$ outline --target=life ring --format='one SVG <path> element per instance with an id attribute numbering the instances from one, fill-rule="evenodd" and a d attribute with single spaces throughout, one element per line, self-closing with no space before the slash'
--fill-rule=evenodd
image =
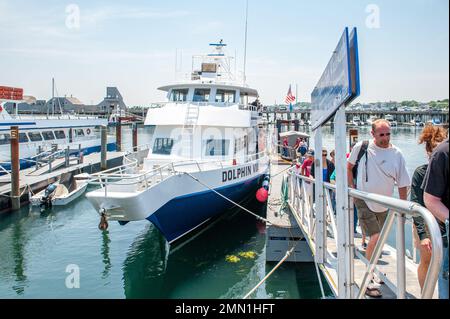
<path id="1" fill-rule="evenodd" d="M 91 131 L 88 127 L 86 131 L 87 135 L 90 135 Z"/>

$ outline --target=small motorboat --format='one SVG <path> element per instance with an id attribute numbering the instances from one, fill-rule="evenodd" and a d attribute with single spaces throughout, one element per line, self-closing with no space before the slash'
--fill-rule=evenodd
<path id="1" fill-rule="evenodd" d="M 30 197 L 30 202 L 32 206 L 37 206 L 42 207 L 49 208 L 53 206 L 62 206 L 67 204 L 71 202 L 77 198 L 84 193 L 88 185 L 89 178 L 89 174 L 84 173 L 72 176 L 64 181 L 63 175 L 60 181 L 54 183 L 47 186 L 46 188 Z"/>

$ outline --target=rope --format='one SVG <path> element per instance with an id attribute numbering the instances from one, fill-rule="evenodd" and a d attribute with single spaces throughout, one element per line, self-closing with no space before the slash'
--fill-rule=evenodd
<path id="1" fill-rule="evenodd" d="M 270 272 L 248 293 L 243 297 L 243 299 L 247 299 L 261 284 L 265 282 L 278 267 L 288 258 L 296 246 L 296 243 L 291 249 L 287 251 L 285 255 Z"/>
<path id="2" fill-rule="evenodd" d="M 274 224 L 269 221 L 266 219 L 249 210 L 241 205 L 228 198 L 202 182 L 199 179 L 187 172 L 183 172 L 182 174 L 184 174 L 190 177 L 196 181 L 200 184 L 207 188 L 226 200 L 230 202 L 236 206 L 252 215 L 259 220 L 266 223 L 266 224 L 281 228 L 291 228 L 286 226 Z"/>
<path id="3" fill-rule="evenodd" d="M 27 184 L 26 184 L 22 191 L 20 195 L 16 196 L 10 195 L 0 194 L 0 196 L 8 198 L 21 198 L 24 194 L 26 190 L 30 190 L 32 194 L 31 187 Z"/>
<path id="4" fill-rule="evenodd" d="M 212 188 L 205 184 L 200 181 L 200 180 L 189 173 L 187 172 L 183 172 L 183 174 L 187 175 L 196 181 L 200 184 L 212 191 L 221 197 L 237 206 L 243 210 L 249 213 L 258 219 L 269 224 L 271 224 L 268 220 L 252 212 L 246 208 L 240 205 L 232 200 L 221 194 Z"/>
<path id="5" fill-rule="evenodd" d="M 322 296 L 322 299 L 325 299 L 325 295 L 322 282 L 319 271 L 318 267 L 316 262 L 314 261 L 316 272 L 318 279 L 319 283 Z"/>

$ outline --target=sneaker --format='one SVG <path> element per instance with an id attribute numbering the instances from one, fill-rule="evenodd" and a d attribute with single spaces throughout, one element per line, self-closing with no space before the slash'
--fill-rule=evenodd
<path id="1" fill-rule="evenodd" d="M 356 232 L 354 234 L 354 238 L 362 238 L 362 235 Z"/>

